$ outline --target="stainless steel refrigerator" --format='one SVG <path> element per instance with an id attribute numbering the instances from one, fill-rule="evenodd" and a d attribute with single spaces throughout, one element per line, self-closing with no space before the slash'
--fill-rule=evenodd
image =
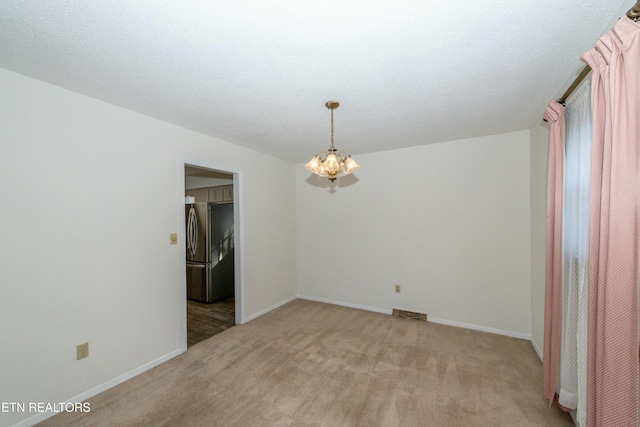
<path id="1" fill-rule="evenodd" d="M 209 303 L 234 295 L 234 256 L 233 237 L 234 233 L 233 212 L 233 204 L 223 204 L 200 202 L 185 205 L 186 211 L 186 227 L 187 241 L 186 266 L 187 298 L 201 302 Z"/>

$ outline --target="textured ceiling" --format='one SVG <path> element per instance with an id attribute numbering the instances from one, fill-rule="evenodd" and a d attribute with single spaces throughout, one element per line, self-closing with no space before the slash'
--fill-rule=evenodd
<path id="1" fill-rule="evenodd" d="M 294 162 L 301 162 L 329 146 L 329 112 L 323 104 L 333 98 L 342 104 L 335 114 L 335 142 L 338 149 L 357 154 L 525 129 L 540 119 L 547 102 L 562 93 L 579 69 L 579 55 L 589 48 L 635 1 L 605 0 L 495 0 L 483 2 L 464 0 L 453 2 L 385 0 L 261 1 L 150 0 L 120 1 L 112 0 L 4 0 L 0 2 L 0 66 L 123 107 Z"/>

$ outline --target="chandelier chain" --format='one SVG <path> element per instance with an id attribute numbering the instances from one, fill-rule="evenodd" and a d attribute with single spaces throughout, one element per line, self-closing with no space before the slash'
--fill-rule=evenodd
<path id="1" fill-rule="evenodd" d="M 334 149 L 334 108 L 331 108 L 331 149 Z"/>

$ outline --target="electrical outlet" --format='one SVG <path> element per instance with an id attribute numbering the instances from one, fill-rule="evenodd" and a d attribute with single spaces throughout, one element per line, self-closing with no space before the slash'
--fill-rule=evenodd
<path id="1" fill-rule="evenodd" d="M 77 360 L 79 360 L 85 358 L 89 356 L 89 343 L 87 342 L 76 346 L 78 347 L 77 348 Z"/>
<path id="2" fill-rule="evenodd" d="M 171 233 L 170 236 L 170 244 L 172 245 L 176 245 L 178 240 L 177 235 L 177 233 Z"/>
<path id="3" fill-rule="evenodd" d="M 395 293 L 401 293 L 401 285 L 399 284 L 395 284 Z"/>

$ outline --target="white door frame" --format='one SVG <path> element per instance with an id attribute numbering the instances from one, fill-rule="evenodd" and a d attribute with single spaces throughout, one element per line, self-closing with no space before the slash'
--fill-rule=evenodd
<path id="1" fill-rule="evenodd" d="M 233 178 L 234 204 L 234 275 L 235 307 L 235 324 L 241 324 L 245 323 L 244 309 L 245 303 L 243 233 L 244 216 L 243 211 L 243 172 L 227 166 L 205 162 L 195 159 L 181 159 L 180 164 L 180 182 L 179 186 L 180 194 L 179 216 L 180 220 L 179 249 L 181 270 L 180 291 L 182 346 L 184 352 L 187 348 L 187 335 L 186 306 L 187 302 L 186 283 L 186 249 L 185 226 L 186 220 L 184 207 L 185 203 L 185 169 L 186 165 L 231 174 Z"/>

